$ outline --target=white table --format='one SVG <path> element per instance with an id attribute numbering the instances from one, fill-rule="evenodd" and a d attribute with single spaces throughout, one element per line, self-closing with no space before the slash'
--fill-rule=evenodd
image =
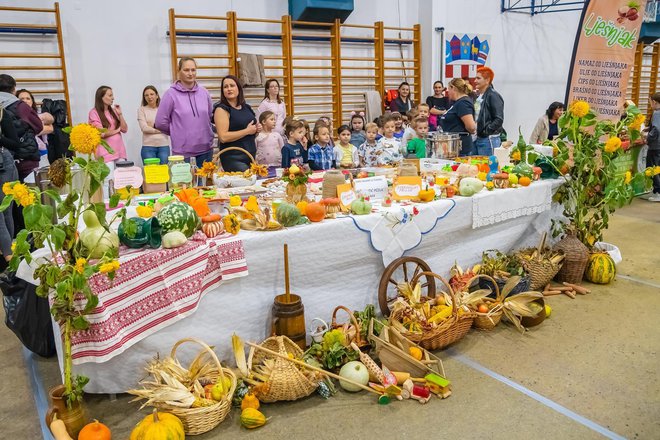
<path id="1" fill-rule="evenodd" d="M 282 244 L 288 242 L 291 273 L 291 289 L 302 297 L 307 324 L 316 316 L 328 320 L 334 307 L 341 304 L 352 309 L 362 309 L 368 303 L 377 304 L 379 280 L 384 269 L 381 254 L 370 246 L 368 234 L 357 229 L 352 219 L 344 218 L 272 232 L 242 232 L 250 276 L 225 282 L 221 288 L 206 295 L 193 315 L 158 331 L 137 343 L 123 353 L 103 363 L 75 365 L 75 372 L 91 378 L 85 390 L 92 393 L 119 393 L 136 386 L 137 382 L 145 376 L 143 366 L 158 353 L 162 356 L 168 355 L 173 344 L 181 338 L 197 337 L 214 346 L 219 357 L 233 365 L 230 336 L 235 332 L 247 341 L 260 341 L 269 335 L 271 310 L 274 296 L 284 291 Z M 473 229 L 473 198 L 456 197 L 456 207 L 425 236 L 420 245 L 407 254 L 423 258 L 436 273 L 446 275 L 454 260 L 464 266 L 476 263 L 481 257 L 482 251 L 495 248 L 505 251 L 515 248 L 537 245 L 541 231 L 549 231 L 551 218 L 561 215 L 558 205 L 543 212 L 500 221 L 494 224 Z M 560 181 L 546 181 L 533 184 L 528 190 L 540 191 L 546 184 L 555 190 Z M 498 190 L 481 197 L 497 196 Z M 192 357 L 195 353 L 178 350 Z M 516 198 L 515 189 L 510 192 Z"/>

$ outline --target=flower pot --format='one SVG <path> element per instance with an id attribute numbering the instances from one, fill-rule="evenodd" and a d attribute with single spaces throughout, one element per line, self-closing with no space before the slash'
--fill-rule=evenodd
<path id="1" fill-rule="evenodd" d="M 63 421 L 69 434 L 72 438 L 76 439 L 79 433 L 87 422 L 83 406 L 80 402 L 76 402 L 68 409 L 66 401 L 63 397 L 65 390 L 64 385 L 59 385 L 49 390 L 49 396 L 51 405 L 46 414 L 46 423 L 49 427 L 54 415 L 57 412 L 57 418 Z"/>
<path id="2" fill-rule="evenodd" d="M 589 258 L 590 253 L 588 249 L 577 237 L 574 231 L 569 231 L 553 248 L 563 250 L 565 257 L 561 268 L 555 277 L 558 282 L 566 282 L 574 284 L 579 284 L 582 280 Z"/>
<path id="3" fill-rule="evenodd" d="M 147 245 L 153 248 L 158 248 L 161 244 L 161 227 L 156 217 L 146 219 L 135 217 L 128 220 L 134 223 L 138 227 L 133 237 L 127 235 L 122 224 L 119 225 L 118 232 L 120 242 L 130 248 L 141 248 Z"/>

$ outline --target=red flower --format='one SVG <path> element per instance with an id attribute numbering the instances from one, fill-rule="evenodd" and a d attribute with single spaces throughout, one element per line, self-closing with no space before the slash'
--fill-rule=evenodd
<path id="1" fill-rule="evenodd" d="M 419 213 L 419 209 L 418 211 L 417 207 L 413 207 L 413 215 L 418 215 Z"/>

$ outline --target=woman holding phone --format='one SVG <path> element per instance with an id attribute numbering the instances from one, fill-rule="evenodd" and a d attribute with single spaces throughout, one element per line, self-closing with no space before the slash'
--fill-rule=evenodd
<path id="1" fill-rule="evenodd" d="M 126 133 L 128 129 L 120 106 L 114 103 L 114 97 L 112 89 L 107 86 L 100 86 L 95 93 L 95 101 L 94 108 L 90 110 L 88 117 L 89 124 L 106 131 L 100 135 L 106 141 L 113 151 L 112 153 L 108 152 L 102 145 L 97 146 L 96 157 L 103 157 L 104 161 L 109 167 L 112 173 L 115 161 L 127 158 L 125 145 L 122 137 L 122 133 Z"/>

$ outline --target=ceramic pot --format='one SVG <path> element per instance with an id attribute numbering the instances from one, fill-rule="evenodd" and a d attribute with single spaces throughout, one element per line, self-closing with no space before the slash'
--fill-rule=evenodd
<path id="1" fill-rule="evenodd" d="M 118 232 L 120 242 L 130 248 L 141 248 L 148 245 L 153 248 L 158 248 L 161 244 L 161 227 L 156 217 L 153 217 L 146 219 L 135 217 L 128 220 L 134 223 L 137 227 L 135 234 L 131 237 L 128 236 L 122 224 L 119 225 Z"/>
<path id="2" fill-rule="evenodd" d="M 49 396 L 51 404 L 46 415 L 46 422 L 49 427 L 55 413 L 57 414 L 57 418 L 63 421 L 70 436 L 75 439 L 77 438 L 79 433 L 87 422 L 84 409 L 82 404 L 78 402 L 72 404 L 71 408 L 67 407 L 66 401 L 63 397 L 65 389 L 64 385 L 59 385 L 49 390 Z"/>

